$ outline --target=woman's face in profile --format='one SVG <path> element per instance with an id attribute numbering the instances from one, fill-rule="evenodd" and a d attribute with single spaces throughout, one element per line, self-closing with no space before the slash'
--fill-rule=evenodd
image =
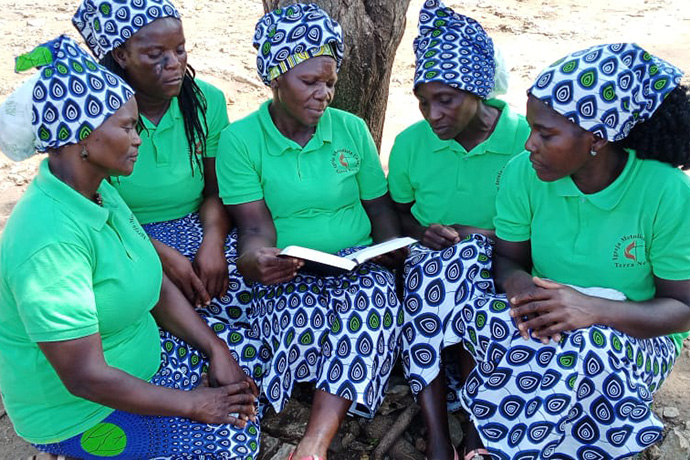
<path id="1" fill-rule="evenodd" d="M 140 29 L 122 46 L 113 51 L 113 57 L 124 70 L 128 83 L 139 93 L 151 98 L 161 100 L 167 100 L 179 95 L 186 70 L 187 62 L 187 55 L 185 47 L 185 39 L 181 21 L 177 18 L 165 17 L 154 21 Z"/>
<path id="2" fill-rule="evenodd" d="M 478 111 L 480 102 L 477 96 L 462 90 L 457 89 L 441 82 L 427 82 L 418 84 L 414 89 L 414 93 L 418 100 L 420 111 L 436 135 L 443 140 L 453 139 L 465 130 Z"/>
<path id="3" fill-rule="evenodd" d="M 106 176 L 126 176 L 131 174 L 138 155 L 138 150 L 141 140 L 136 130 L 138 118 L 137 100 L 132 96 L 125 104 L 87 137 L 83 142 L 88 152 L 88 162 Z"/>
<path id="4" fill-rule="evenodd" d="M 528 96 L 526 117 L 531 129 L 530 134 L 525 144 L 525 148 L 530 152 L 530 160 L 539 178 L 543 181 L 554 181 L 574 174 L 593 158 L 590 153 L 592 145 L 591 140 L 591 134 L 555 111 L 545 103 L 531 95 Z"/>
<path id="5" fill-rule="evenodd" d="M 312 127 L 317 125 L 325 110 L 333 100 L 337 78 L 335 59 L 327 56 L 319 56 L 302 62 L 284 74 L 274 79 L 270 84 L 274 92 L 274 102 L 279 104 L 284 112 L 302 125 Z"/>

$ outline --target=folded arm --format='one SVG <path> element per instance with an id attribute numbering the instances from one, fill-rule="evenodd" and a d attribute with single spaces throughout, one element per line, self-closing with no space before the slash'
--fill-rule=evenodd
<path id="1" fill-rule="evenodd" d="M 228 414 L 235 413 L 252 413 L 254 396 L 247 392 L 249 385 L 246 381 L 217 388 L 211 388 L 202 386 L 192 391 L 182 391 L 156 386 L 110 366 L 105 362 L 100 335 L 94 334 L 89 336 L 72 340 L 56 342 L 42 342 L 38 345 L 56 371 L 62 382 L 71 394 L 118 410 L 145 415 L 186 417 L 205 423 L 231 423 L 241 428 L 247 423 Z"/>
<path id="2" fill-rule="evenodd" d="M 164 275 L 159 302 L 151 312 L 159 326 L 203 353 L 209 359 L 209 378 L 212 386 L 216 386 L 245 381 L 249 384 L 251 392 L 257 397 L 259 392 L 253 380 L 243 372 L 231 354 L 227 343 L 216 335 L 207 324 L 189 305 L 186 299 L 173 283 Z"/>
<path id="3" fill-rule="evenodd" d="M 646 301 L 616 301 L 585 295 L 568 286 L 531 275 L 530 242 L 508 242 L 498 239 L 494 269 L 496 285 L 506 291 L 511 307 L 511 313 L 524 338 L 528 338 L 529 334 L 546 342 L 552 337 L 558 339 L 560 333 L 597 324 L 608 326 L 637 338 L 651 338 L 690 330 L 690 280 L 666 280 L 655 277 L 656 297 Z"/>

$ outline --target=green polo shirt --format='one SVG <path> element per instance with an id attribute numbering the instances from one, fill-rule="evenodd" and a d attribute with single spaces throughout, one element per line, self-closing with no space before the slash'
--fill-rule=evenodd
<path id="1" fill-rule="evenodd" d="M 497 200 L 496 233 L 499 238 L 513 242 L 530 240 L 534 275 L 577 286 L 614 288 L 633 301 L 646 301 L 655 296 L 654 276 L 668 280 L 690 280 L 690 179 L 680 170 L 654 160 L 639 160 L 632 151 L 621 175 L 605 189 L 593 194 L 583 194 L 569 177 L 552 182 L 540 181 L 529 161 L 529 154 L 525 152 L 510 162 L 505 170 Z M 673 334 L 679 352 L 682 340 L 689 334 Z"/>
<path id="2" fill-rule="evenodd" d="M 101 208 L 52 175 L 46 158 L 40 166 L 39 173 L 12 212 L 0 241 L 0 387 L 6 409 L 18 434 L 27 441 L 40 444 L 62 441 L 83 432 L 106 418 L 113 409 L 76 397 L 69 393 L 36 342 L 66 341 L 100 333 L 106 363 L 147 381 L 154 375 L 160 364 L 160 342 L 158 328 L 150 312 L 159 298 L 162 276 L 161 266 L 150 240 L 113 187 L 104 180 L 98 190 L 104 200 Z"/>
<path id="3" fill-rule="evenodd" d="M 190 161 L 190 154 L 182 116 L 177 98 L 173 98 L 168 109 L 157 125 L 150 122 L 145 116 L 141 116 L 145 128 L 140 134 L 142 142 L 139 148 L 139 156 L 131 176 L 113 178 L 112 182 L 141 224 L 165 221 L 176 219 L 198 210 L 203 200 L 204 177 L 202 165 L 201 171 L 195 160 Z M 221 90 L 203 81 L 196 79 L 197 84 L 206 98 L 208 108 L 206 115 L 208 130 L 205 157 L 216 157 L 220 132 L 228 125 L 228 118 L 225 97 Z"/>
<path id="4" fill-rule="evenodd" d="M 225 204 L 234 205 L 264 199 L 273 219 L 277 234 L 277 247 L 282 248 L 289 245 L 299 245 L 332 253 L 347 247 L 371 244 L 371 224 L 361 201 L 380 197 L 386 193 L 387 185 L 374 142 L 363 120 L 349 113 L 331 108 L 327 109 L 318 124 L 314 135 L 304 148 L 281 134 L 272 121 L 268 108 L 271 101 L 267 101 L 257 111 L 227 127 L 221 135 L 216 166 L 221 198 Z"/>
<path id="5" fill-rule="evenodd" d="M 515 155 L 524 151 L 524 144 L 529 134 L 529 127 L 524 117 L 511 110 L 505 102 L 493 98 L 486 104 L 500 110 L 501 114 L 491 136 L 468 152 L 457 140 L 440 140 L 425 120 L 415 123 L 397 136 L 390 155 L 388 180 L 391 196 L 397 203 L 413 203 L 411 213 L 422 226 L 438 223 L 445 225 L 461 224 L 492 230 L 495 213 L 495 200 L 501 175 L 507 162 Z"/>

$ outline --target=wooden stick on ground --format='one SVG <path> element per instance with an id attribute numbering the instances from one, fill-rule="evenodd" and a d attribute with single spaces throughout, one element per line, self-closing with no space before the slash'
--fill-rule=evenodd
<path id="1" fill-rule="evenodd" d="M 413 403 L 403 411 L 376 447 L 372 454 L 372 460 L 382 460 L 387 451 L 391 448 L 400 435 L 405 431 L 420 408 L 417 403 Z"/>

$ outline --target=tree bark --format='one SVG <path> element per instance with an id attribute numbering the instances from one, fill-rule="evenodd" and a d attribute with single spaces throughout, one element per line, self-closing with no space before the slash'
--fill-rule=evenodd
<path id="1" fill-rule="evenodd" d="M 366 121 L 378 148 L 381 143 L 391 74 L 394 58 L 405 28 L 406 13 L 410 0 L 310 0 L 318 5 L 341 24 L 343 30 L 345 46 L 345 56 L 338 78 L 335 98 L 331 106 L 354 113 Z M 295 0 L 262 0 L 265 12 L 296 2 Z"/>

